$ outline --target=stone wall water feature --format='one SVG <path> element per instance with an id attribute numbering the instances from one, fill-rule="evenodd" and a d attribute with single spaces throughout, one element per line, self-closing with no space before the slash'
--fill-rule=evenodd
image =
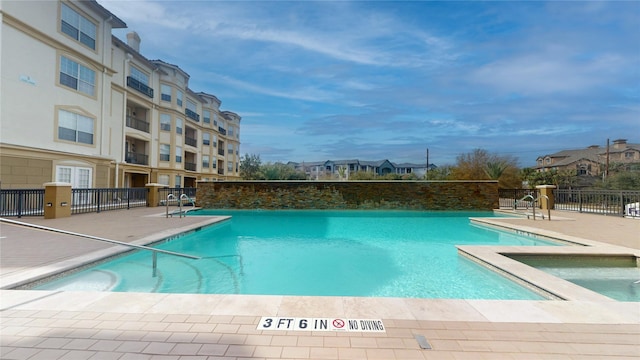
<path id="1" fill-rule="evenodd" d="M 392 209 L 415 210 L 492 210 L 499 207 L 498 194 L 498 181 L 476 181 L 224 181 L 216 182 L 198 181 L 196 194 L 197 206 L 205 208 L 244 209 Z"/>

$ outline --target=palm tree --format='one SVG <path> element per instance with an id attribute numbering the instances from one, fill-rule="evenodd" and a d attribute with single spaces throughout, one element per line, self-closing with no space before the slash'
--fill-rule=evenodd
<path id="1" fill-rule="evenodd" d="M 495 161 L 497 162 L 488 161 L 484 167 L 484 171 L 489 178 L 493 180 L 497 180 L 501 177 L 504 172 L 508 167 L 507 163 L 503 161 Z"/>

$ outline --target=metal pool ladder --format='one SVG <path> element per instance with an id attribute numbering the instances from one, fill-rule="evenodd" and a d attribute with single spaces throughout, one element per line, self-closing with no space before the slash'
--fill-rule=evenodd
<path id="1" fill-rule="evenodd" d="M 36 229 L 50 231 L 63 234 L 75 236 L 92 240 L 100 241 L 142 250 L 151 251 L 152 253 L 152 277 L 157 277 L 157 254 L 160 253 L 197 260 L 201 259 L 201 257 L 166 250 L 154 248 L 146 246 L 127 243 L 115 240 L 108 239 L 95 236 L 89 235 L 58 229 L 12 220 L 4 218 L 0 218 L 0 222 L 5 222 L 11 224 L 34 228 Z"/>
<path id="2" fill-rule="evenodd" d="M 175 212 L 169 213 L 169 201 L 173 199 L 174 200 L 178 200 L 179 209 L 178 213 L 180 218 L 181 218 L 187 214 L 185 213 L 189 210 L 183 210 L 183 200 L 187 200 L 192 206 L 192 211 L 195 207 L 195 203 L 194 200 L 184 193 L 180 195 L 179 199 L 172 193 L 169 193 L 165 202 L 166 210 L 166 215 L 167 219 L 171 214 L 172 217 Z"/>
<path id="3" fill-rule="evenodd" d="M 550 209 L 549 204 L 550 200 L 548 196 L 546 195 L 541 195 L 536 198 L 529 194 L 518 200 L 514 200 L 514 210 L 518 209 L 517 208 L 518 201 L 522 201 L 526 199 L 530 198 L 532 202 L 532 212 L 533 220 L 536 220 L 536 215 L 535 204 L 539 201 L 541 197 L 545 198 L 547 202 L 547 218 L 549 221 L 551 220 L 550 215 Z M 528 209 L 528 204 L 527 202 L 526 209 Z M 544 219 L 544 215 L 542 215 L 543 220 Z"/>

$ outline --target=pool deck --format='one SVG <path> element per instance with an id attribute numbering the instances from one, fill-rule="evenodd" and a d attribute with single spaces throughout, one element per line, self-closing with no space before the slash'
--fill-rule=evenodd
<path id="1" fill-rule="evenodd" d="M 500 253 L 526 250 L 465 246 L 461 250 L 496 263 L 504 263 L 506 269 L 524 278 L 530 276 L 546 283 L 568 300 L 528 301 L 376 298 L 167 294 L 0 290 L 0 358 L 7 359 L 320 359 L 640 359 L 640 303 L 615 301 L 554 278 L 546 278 L 534 269 L 521 268 L 503 259 Z M 96 242 L 68 235 L 12 225 L 0 223 L 0 287 L 4 289 L 123 250 L 123 246 Z M 542 220 L 492 218 L 486 225 L 505 226 L 519 231 L 572 241 L 587 246 L 541 247 L 538 252 L 560 251 L 640 256 L 640 220 L 552 211 L 552 221 Z M 219 217 L 164 218 L 164 208 L 137 208 L 47 220 L 41 217 L 14 219 L 23 222 L 136 244 L 146 244 L 219 221 Z M 263 316 L 301 318 L 382 319 L 386 332 L 371 332 L 256 330 Z M 432 349 L 421 349 L 418 336 L 423 336 Z"/>

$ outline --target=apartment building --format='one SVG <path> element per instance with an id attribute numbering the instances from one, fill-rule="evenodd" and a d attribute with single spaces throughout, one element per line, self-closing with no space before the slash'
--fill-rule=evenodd
<path id="1" fill-rule="evenodd" d="M 628 143 L 626 139 L 613 140 L 611 147 L 602 147 L 595 145 L 582 149 L 565 150 L 551 154 L 539 156 L 536 160 L 536 171 L 541 172 L 553 170 L 563 171 L 564 170 L 575 170 L 578 176 L 601 176 L 608 163 L 612 170 L 619 171 L 640 171 L 640 144 Z"/>
<path id="2" fill-rule="evenodd" d="M 140 37 L 134 32 L 129 33 L 125 42 L 112 35 L 112 29 L 126 29 L 125 23 L 94 0 L 86 1 L 4 1 L 0 3 L 2 26 L 0 34 L 0 94 L 0 185 L 4 188 L 33 188 L 52 181 L 71 183 L 73 187 L 138 187 L 150 183 L 159 183 L 172 187 L 191 187 L 199 180 L 239 179 L 240 127 L 241 118 L 238 114 L 220 109 L 221 101 L 214 95 L 189 89 L 189 74 L 176 65 L 146 58 L 140 51 Z"/>
<path id="3" fill-rule="evenodd" d="M 377 161 L 367 161 L 355 159 L 350 159 L 346 160 L 331 160 L 315 162 L 305 162 L 301 163 L 295 162 L 288 162 L 288 165 L 293 167 L 297 170 L 305 173 L 307 178 L 316 180 L 331 177 L 340 177 L 341 170 L 347 179 L 350 174 L 358 172 L 367 172 L 375 174 L 377 176 L 382 176 L 392 174 L 404 175 L 413 174 L 420 178 L 425 176 L 427 169 L 426 164 L 408 163 L 394 163 L 386 159 Z M 428 168 L 430 170 L 436 168 L 435 164 L 430 164 Z"/>

